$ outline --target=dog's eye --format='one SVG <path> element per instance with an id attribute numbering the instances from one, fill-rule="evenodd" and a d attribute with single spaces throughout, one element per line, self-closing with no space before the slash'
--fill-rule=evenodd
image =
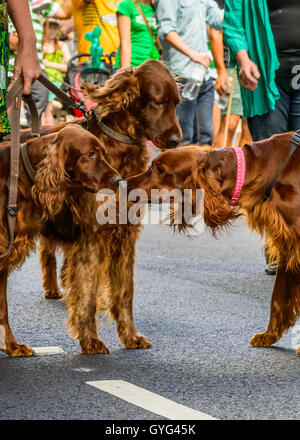
<path id="1" fill-rule="evenodd" d="M 96 156 L 96 152 L 95 151 L 91 151 L 87 154 L 89 158 L 95 158 Z"/>
<path id="2" fill-rule="evenodd" d="M 160 107 L 160 108 L 164 108 L 164 103 L 162 102 L 156 102 L 156 105 Z"/>
<path id="3" fill-rule="evenodd" d="M 156 167 L 159 174 L 163 174 L 164 172 L 164 170 L 159 166 Z"/>

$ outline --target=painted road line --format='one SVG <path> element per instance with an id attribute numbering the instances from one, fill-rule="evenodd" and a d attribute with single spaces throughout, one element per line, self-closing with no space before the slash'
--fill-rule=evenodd
<path id="1" fill-rule="evenodd" d="M 209 415 L 177 403 L 154 393 L 125 381 L 119 380 L 106 380 L 102 381 L 97 381 L 85 382 L 88 384 L 100 390 L 115 396 L 141 408 L 170 420 L 217 420 Z"/>
<path id="2" fill-rule="evenodd" d="M 5 338 L 6 334 L 4 326 L 0 325 L 0 349 L 4 349 L 5 347 Z"/>
<path id="3" fill-rule="evenodd" d="M 61 347 L 55 346 L 49 346 L 47 347 L 32 347 L 32 348 L 37 355 L 48 355 L 64 353 L 64 351 Z"/>
<path id="4" fill-rule="evenodd" d="M 77 368 L 73 368 L 73 371 L 80 372 L 85 372 L 83 373 L 90 372 L 91 372 L 95 370 L 94 368 L 84 367 L 79 367 Z"/>

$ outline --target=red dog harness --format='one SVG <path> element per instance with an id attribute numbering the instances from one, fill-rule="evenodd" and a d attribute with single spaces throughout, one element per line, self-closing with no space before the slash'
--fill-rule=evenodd
<path id="1" fill-rule="evenodd" d="M 235 151 L 237 166 L 237 171 L 235 187 L 233 195 L 231 200 L 230 203 L 231 206 L 235 206 L 239 200 L 241 191 L 244 184 L 246 171 L 246 163 L 243 148 L 237 147 L 233 147 L 234 153 Z"/>

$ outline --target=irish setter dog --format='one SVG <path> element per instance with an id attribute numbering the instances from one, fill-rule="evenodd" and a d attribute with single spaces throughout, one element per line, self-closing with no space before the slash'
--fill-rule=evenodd
<path id="1" fill-rule="evenodd" d="M 142 225 L 99 225 L 95 222 L 86 228 L 82 228 L 80 237 L 68 247 L 64 246 L 65 262 L 62 273 L 63 284 L 68 292 L 66 298 L 69 315 L 68 325 L 71 335 L 79 341 L 83 353 L 108 353 L 108 348 L 97 336 L 96 313 L 108 308 L 112 317 L 116 321 L 118 336 L 126 348 L 149 348 L 150 344 L 144 336 L 138 333 L 134 324 L 133 311 L 135 249 L 136 242 L 142 228 Z M 181 139 L 181 130 L 176 117 L 176 107 L 180 100 L 177 84 L 168 69 L 158 61 L 150 60 L 135 69 L 121 69 L 116 73 L 101 87 L 85 84 L 85 92 L 89 99 L 98 104 L 86 120 L 79 120 L 77 124 L 81 124 L 105 144 L 107 160 L 123 179 L 146 171 L 149 155 L 146 144 L 147 139 L 151 140 L 158 148 L 165 149 L 176 146 Z M 40 257 L 43 275 L 43 285 L 46 298 L 58 298 L 63 297 L 57 285 L 55 249 L 59 243 L 57 239 L 59 228 L 64 229 L 66 214 L 47 224 L 40 242 Z M 100 121 L 117 133 L 131 138 L 131 145 L 121 139 L 116 139 L 103 132 L 100 126 Z M 97 230 L 97 240 L 93 233 Z"/>
<path id="2" fill-rule="evenodd" d="M 152 166 L 144 173 L 128 180 L 128 189 L 137 188 L 145 189 L 150 200 L 152 189 L 196 188 L 204 189 L 204 221 L 213 232 L 224 226 L 229 225 L 240 213 L 245 214 L 248 226 L 266 238 L 266 245 L 270 258 L 276 259 L 278 268 L 272 296 L 269 325 L 266 331 L 254 335 L 250 341 L 253 346 L 269 347 L 279 340 L 284 332 L 294 325 L 300 314 L 300 184 L 299 176 L 300 170 L 300 149 L 299 146 L 289 159 L 291 133 L 284 133 L 259 142 L 245 145 L 243 149 L 245 155 L 246 167 L 245 180 L 237 206 L 233 208 L 230 204 L 234 191 L 237 173 L 236 157 L 232 148 L 216 149 L 208 152 L 196 147 L 180 148 L 164 152 L 154 160 Z M 269 199 L 264 202 L 264 194 L 280 167 L 288 158 L 288 161 L 280 174 Z M 179 229 L 186 230 L 187 224 L 183 221 Z"/>
<path id="3" fill-rule="evenodd" d="M 116 172 L 106 161 L 104 157 L 105 151 L 99 140 L 81 127 L 73 124 L 63 128 L 60 132 L 52 134 L 27 142 L 27 150 L 30 162 L 35 172 L 35 180 L 33 186 L 21 160 L 20 167 L 18 189 L 18 209 L 14 242 L 11 254 L 6 257 L 0 258 L 0 325 L 5 331 L 5 347 L 0 347 L 4 352 L 13 357 L 34 355 L 33 350 L 27 345 L 17 343 L 9 325 L 6 293 L 7 279 L 9 275 L 16 267 L 20 267 L 30 252 L 35 249 L 36 239 L 43 230 L 45 222 L 49 220 L 53 221 L 61 215 L 65 218 L 64 213 L 66 209 L 68 213 L 67 238 L 67 244 L 70 236 L 70 230 L 76 233 L 76 228 L 83 224 L 90 224 L 90 219 L 95 217 L 95 193 L 104 187 L 116 190 L 121 179 Z M 8 246 L 8 229 L 6 215 L 7 210 L 8 194 L 7 182 L 9 173 L 10 147 L 3 144 L 0 149 L 0 213 L 1 217 L 0 226 L 0 254 L 4 253 Z"/>

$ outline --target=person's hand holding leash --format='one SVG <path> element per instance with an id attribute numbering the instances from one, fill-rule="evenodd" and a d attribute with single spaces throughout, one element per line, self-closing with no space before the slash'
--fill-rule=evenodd
<path id="1" fill-rule="evenodd" d="M 27 0 L 8 0 L 8 12 L 13 22 L 19 37 L 19 42 L 18 49 L 15 61 L 13 78 L 11 81 L 11 87 L 17 79 L 22 75 L 24 79 L 24 94 L 29 94 L 30 92 L 32 82 L 40 76 L 42 72 L 37 54 L 36 43 L 36 37 L 33 29 L 30 11 Z"/>

